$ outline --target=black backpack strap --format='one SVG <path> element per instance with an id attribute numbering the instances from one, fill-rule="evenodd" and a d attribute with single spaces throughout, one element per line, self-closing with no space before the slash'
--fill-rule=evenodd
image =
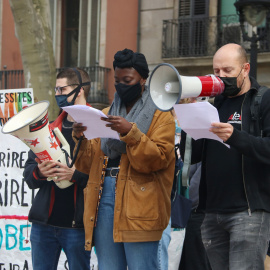
<path id="1" fill-rule="evenodd" d="M 260 107 L 263 96 L 267 89 L 269 88 L 265 86 L 261 86 L 258 90 L 257 94 L 252 96 L 250 109 L 251 111 L 251 117 L 250 130 L 250 134 L 252 134 L 256 136 L 263 136 L 262 122 L 262 118 L 260 112 Z"/>

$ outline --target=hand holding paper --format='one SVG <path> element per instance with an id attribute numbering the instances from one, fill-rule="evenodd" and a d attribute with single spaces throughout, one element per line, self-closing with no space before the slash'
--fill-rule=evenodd
<path id="1" fill-rule="evenodd" d="M 104 121 L 109 122 L 105 125 L 113 130 L 117 131 L 120 135 L 124 136 L 131 130 L 132 126 L 133 125 L 124 118 L 120 116 L 108 115 L 108 117 L 102 117 L 101 119 Z"/>
<path id="2" fill-rule="evenodd" d="M 223 140 L 213 133 L 209 131 L 212 123 L 220 123 L 219 115 L 218 114 L 217 109 L 208 102 L 196 102 L 198 103 L 182 104 L 178 104 L 174 105 L 175 112 L 180 124 L 180 127 L 189 135 L 195 140 L 203 138 L 213 139 L 219 141 L 223 144 Z M 226 143 L 225 146 L 229 147 Z"/>
<path id="3" fill-rule="evenodd" d="M 84 133 L 87 139 L 102 138 L 110 138 L 119 139 L 119 134 L 115 131 L 110 128 L 111 127 L 106 127 L 107 122 L 101 120 L 101 117 L 107 118 L 107 116 L 101 111 L 97 109 L 84 105 L 75 105 L 71 106 L 63 107 L 62 109 L 66 111 L 76 122 L 81 123 L 88 128 L 84 132 Z"/>
<path id="4" fill-rule="evenodd" d="M 230 138 L 233 132 L 233 126 L 231 124 L 227 123 L 223 123 L 219 122 L 221 123 L 212 123 L 212 128 L 209 130 L 218 136 L 221 139 L 225 142 Z"/>

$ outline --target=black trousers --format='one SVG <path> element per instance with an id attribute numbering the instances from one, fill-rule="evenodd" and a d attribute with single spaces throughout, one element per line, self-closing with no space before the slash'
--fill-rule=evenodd
<path id="1" fill-rule="evenodd" d="M 211 270 L 211 268 L 208 260 L 207 255 L 202 242 L 201 235 L 201 230 L 200 228 L 202 224 L 204 217 L 204 213 L 198 212 L 192 212 L 189 219 L 186 229 L 185 237 L 184 242 L 182 254 L 180 263 L 179 270 Z"/>

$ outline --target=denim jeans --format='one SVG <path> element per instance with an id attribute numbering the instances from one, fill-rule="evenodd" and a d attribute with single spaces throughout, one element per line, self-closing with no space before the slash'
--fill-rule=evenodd
<path id="1" fill-rule="evenodd" d="M 158 269 L 158 247 L 159 241 L 147 242 L 129 242 L 115 243 L 113 239 L 114 203 L 115 205 L 115 178 L 109 176 L 104 179 L 103 190 L 98 212 L 97 224 L 94 230 L 94 240 L 98 261 L 99 270 L 126 270 L 128 265 L 128 270 L 154 270 Z"/>
<path id="2" fill-rule="evenodd" d="M 61 250 L 62 248 L 66 255 L 68 262 L 69 270 L 90 270 L 90 251 L 85 251 L 84 246 L 85 242 L 85 238 L 84 229 L 77 229 L 63 228 L 43 225 L 32 223 L 31 233 L 30 237 L 32 258 L 33 270 L 56 270 Z"/>
<path id="3" fill-rule="evenodd" d="M 242 212 L 226 214 L 206 214 L 201 228 L 202 234 L 202 238 L 211 266 L 213 270 L 224 270 L 228 269 L 233 270 L 260 270 L 264 269 L 264 261 L 267 251 L 270 235 L 270 213 L 259 211 L 252 212 L 250 217 L 247 210 Z"/>
<path id="4" fill-rule="evenodd" d="M 168 248 L 170 243 L 171 237 L 171 218 L 167 227 L 163 232 L 161 240 L 159 242 L 158 251 L 158 255 L 159 265 L 158 270 L 168 270 L 168 259 L 169 261 L 168 254 Z"/>

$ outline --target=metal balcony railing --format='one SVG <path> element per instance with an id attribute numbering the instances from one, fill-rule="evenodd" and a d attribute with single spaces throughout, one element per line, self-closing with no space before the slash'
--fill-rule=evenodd
<path id="1" fill-rule="evenodd" d="M 24 88 L 24 79 L 23 70 L 0 70 L 0 89 L 9 89 Z"/>
<path id="2" fill-rule="evenodd" d="M 162 57 L 165 58 L 193 57 L 212 56 L 218 48 L 227 43 L 235 43 L 243 45 L 248 52 L 250 51 L 250 42 L 248 42 L 243 40 L 239 22 L 238 15 L 225 15 L 227 16 L 222 16 L 203 18 L 186 18 L 170 20 L 164 20 L 163 23 L 162 50 Z M 264 40 L 258 42 L 258 52 L 270 52 L 270 35 L 268 32 L 264 39 Z M 264 29 L 265 24 L 253 29 L 246 23 L 245 28 L 246 32 L 251 36 L 253 31 L 257 31 L 259 35 Z"/>
<path id="3" fill-rule="evenodd" d="M 108 97 L 108 73 L 110 69 L 96 65 L 97 66 L 81 67 L 89 74 L 91 81 L 91 89 L 87 101 L 92 104 L 92 103 L 96 103 L 109 104 Z M 11 89 L 24 88 L 25 86 L 23 70 L 0 70 L 0 89 Z M 64 68 L 57 68 L 56 71 L 57 73 Z"/>

